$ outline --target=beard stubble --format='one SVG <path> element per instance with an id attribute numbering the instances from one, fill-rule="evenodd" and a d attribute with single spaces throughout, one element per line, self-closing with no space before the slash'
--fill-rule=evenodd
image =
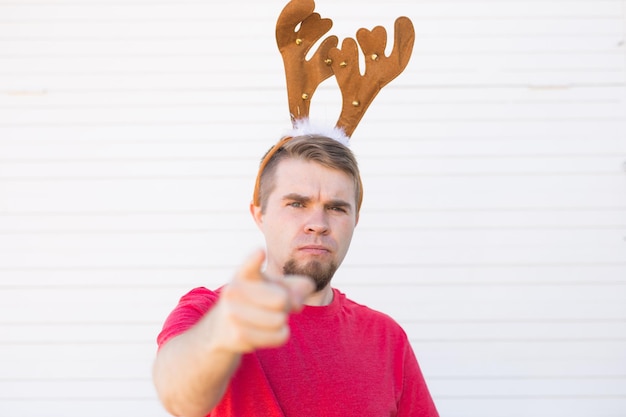
<path id="1" fill-rule="evenodd" d="M 301 265 L 297 263 L 293 258 L 287 261 L 283 267 L 283 273 L 286 275 L 300 275 L 310 277 L 314 282 L 316 286 L 316 292 L 319 292 L 329 284 L 336 271 L 338 266 L 334 262 L 324 263 L 313 260 Z"/>

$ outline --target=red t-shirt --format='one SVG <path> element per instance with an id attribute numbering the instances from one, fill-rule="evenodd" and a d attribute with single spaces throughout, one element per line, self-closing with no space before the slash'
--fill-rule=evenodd
<path id="1" fill-rule="evenodd" d="M 209 416 L 264 417 L 381 417 L 385 416 L 408 417 L 439 417 L 406 335 L 399 325 L 388 316 L 351 301 L 342 293 L 334 289 L 334 299 L 330 305 L 321 307 L 305 306 L 302 312 L 290 316 L 290 340 L 281 348 L 265 349 L 243 355 L 240 366 L 233 376 L 224 397 Z M 167 319 L 158 338 L 159 346 L 193 326 L 208 311 L 220 295 L 205 288 L 196 288 L 181 298 L 180 303 Z"/>

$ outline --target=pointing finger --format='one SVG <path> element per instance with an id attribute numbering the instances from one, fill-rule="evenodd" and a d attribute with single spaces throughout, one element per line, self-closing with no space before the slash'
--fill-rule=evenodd
<path id="1" fill-rule="evenodd" d="M 261 271 L 265 260 L 265 250 L 259 249 L 252 253 L 244 262 L 240 268 L 235 275 L 235 281 L 239 280 L 250 281 L 262 281 L 265 279 Z"/>

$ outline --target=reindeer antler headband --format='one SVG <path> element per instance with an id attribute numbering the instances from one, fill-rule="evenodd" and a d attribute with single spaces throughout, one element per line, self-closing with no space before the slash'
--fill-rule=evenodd
<path id="1" fill-rule="evenodd" d="M 336 36 L 330 36 L 323 40 L 310 60 L 305 59 L 312 46 L 332 27 L 332 21 L 326 18 L 322 19 L 318 13 L 314 13 L 315 4 L 313 0 L 292 0 L 283 10 L 278 19 L 276 29 L 277 44 L 283 58 L 285 70 L 290 114 L 294 125 L 300 120 L 308 117 L 311 99 L 318 86 L 329 77 L 335 76 L 342 94 L 342 111 L 336 126 L 344 130 L 347 137 L 351 136 L 367 109 L 381 89 L 400 74 L 406 67 L 410 58 L 415 38 L 412 22 L 406 17 L 399 17 L 395 23 L 395 37 L 393 49 L 389 57 L 385 56 L 387 33 L 384 27 L 378 26 L 371 31 L 363 28 L 357 31 L 356 37 L 365 57 L 365 71 L 362 76 L 359 69 L 359 53 L 357 42 L 351 38 L 347 38 L 343 41 L 341 49 L 337 48 L 338 40 Z"/>
<path id="2" fill-rule="evenodd" d="M 342 109 L 332 137 L 347 145 L 349 139 L 379 91 L 402 72 L 409 62 L 415 38 L 415 33 L 411 20 L 406 17 L 399 17 L 395 22 L 394 45 L 390 56 L 385 56 L 387 33 L 384 27 L 377 26 L 372 31 L 362 28 L 357 31 L 356 38 L 365 57 L 365 73 L 361 75 L 359 67 L 359 53 L 357 42 L 351 38 L 346 38 L 338 49 L 338 38 L 333 35 L 324 39 L 309 61 L 306 57 L 311 49 L 332 27 L 332 20 L 321 16 L 314 12 L 315 6 L 314 0 L 291 0 L 284 8 L 279 16 L 276 27 L 276 39 L 279 50 L 283 58 L 286 77 L 289 108 L 295 135 L 322 133 L 314 131 L 306 131 L 311 100 L 318 86 L 334 74 L 342 95 Z M 254 193 L 254 205 L 260 205 L 259 198 L 260 178 L 266 164 L 271 158 L 291 136 L 287 136 L 281 139 L 265 156 L 260 167 Z"/>

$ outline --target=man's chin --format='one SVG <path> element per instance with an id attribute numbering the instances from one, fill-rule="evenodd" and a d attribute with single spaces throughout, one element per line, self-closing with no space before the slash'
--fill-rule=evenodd
<path id="1" fill-rule="evenodd" d="M 316 291 L 320 291 L 329 284 L 337 268 L 337 266 L 332 262 L 327 263 L 316 260 L 310 260 L 303 263 L 298 263 L 293 258 L 287 261 L 283 267 L 283 273 L 286 275 L 300 275 L 307 276 L 314 280 L 316 287 Z"/>

